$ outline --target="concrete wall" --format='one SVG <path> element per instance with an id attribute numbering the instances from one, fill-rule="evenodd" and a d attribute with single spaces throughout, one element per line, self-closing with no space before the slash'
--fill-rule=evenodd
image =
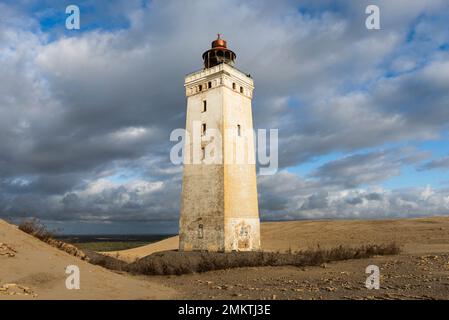
<path id="1" fill-rule="evenodd" d="M 224 157 L 234 158 L 233 164 L 224 164 L 225 226 L 225 250 L 229 251 L 233 250 L 244 251 L 256 250 L 260 249 L 260 232 L 257 191 L 256 176 L 256 170 L 253 157 L 254 153 L 252 113 L 251 102 L 251 98 L 245 95 L 239 94 L 240 90 L 240 85 L 234 90 L 233 88 L 225 87 L 224 92 L 224 100 L 223 125 L 225 129 L 235 129 L 239 125 L 241 129 L 241 136 L 236 135 L 232 137 L 224 135 Z M 243 162 L 238 160 L 236 151 L 240 148 L 243 150 Z M 243 90 L 248 90 L 245 86 Z"/>
<path id="2" fill-rule="evenodd" d="M 188 132 L 194 132 L 193 124 L 196 120 L 207 124 L 207 129 L 218 129 L 223 137 L 217 144 L 221 153 L 221 164 L 193 164 L 193 154 L 200 158 L 201 149 L 194 147 L 194 141 L 190 141 L 188 150 L 192 153 L 188 156 L 191 164 L 184 165 L 180 222 L 180 250 L 197 250 L 224 251 L 239 250 L 244 251 L 260 249 L 260 235 L 255 164 L 247 164 L 251 153 L 254 154 L 252 131 L 253 126 L 252 122 L 251 101 L 253 89 L 252 79 L 236 69 L 224 64 L 190 74 L 186 78 L 187 111 L 186 128 Z M 233 154 L 238 143 L 242 143 L 245 151 L 243 164 L 223 164 L 224 157 Z M 233 139 L 226 137 L 225 129 L 236 129 L 239 124 L 243 133 L 252 132 L 246 141 L 244 136 Z M 202 112 L 204 99 L 207 103 L 207 112 Z M 202 142 L 195 142 L 203 146 L 208 143 L 203 136 Z M 210 82 L 213 88 L 207 88 Z"/>
<path id="3" fill-rule="evenodd" d="M 190 139 L 190 163 L 184 166 L 181 204 L 180 227 L 180 250 L 201 250 L 224 251 L 224 212 L 223 165 L 193 164 L 194 153 L 200 160 L 202 151 L 194 148 L 195 141 Z M 194 121 L 207 124 L 207 128 L 212 129 L 222 130 L 223 101 L 222 96 L 223 86 L 216 87 L 188 96 L 186 123 L 186 130 L 192 134 Z M 207 101 L 207 111 L 202 113 L 203 101 Z M 207 141 L 196 143 L 204 145 Z"/>

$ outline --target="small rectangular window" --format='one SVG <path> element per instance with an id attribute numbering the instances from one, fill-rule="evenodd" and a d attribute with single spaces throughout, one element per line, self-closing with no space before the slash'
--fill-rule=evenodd
<path id="1" fill-rule="evenodd" d="M 239 125 L 237 125 L 237 130 L 239 138 L 241 135 L 241 126 Z"/>
<path id="2" fill-rule="evenodd" d="M 202 91 L 202 85 L 199 85 L 198 89 L 200 90 L 198 91 Z"/>
<path id="3" fill-rule="evenodd" d="M 206 131 L 207 128 L 205 123 L 203 123 L 202 126 L 202 135 L 205 135 Z"/>
<path id="4" fill-rule="evenodd" d="M 240 87 L 240 93 L 243 93 L 244 92 L 244 88 L 242 87 Z"/>
<path id="5" fill-rule="evenodd" d="M 212 88 L 212 82 L 208 82 L 208 87 L 209 89 Z"/>
<path id="6" fill-rule="evenodd" d="M 236 90 L 236 83 L 233 83 L 232 86 L 233 86 L 233 90 Z"/>
<path id="7" fill-rule="evenodd" d="M 203 102 L 203 107 L 202 112 L 206 112 L 207 110 L 207 102 L 205 99 Z"/>
<path id="8" fill-rule="evenodd" d="M 198 237 L 199 239 L 203 239 L 204 235 L 204 229 L 203 224 L 199 224 L 198 229 Z"/>
<path id="9" fill-rule="evenodd" d="M 204 160 L 206 156 L 206 154 L 205 147 L 202 147 L 201 150 L 201 160 Z"/>

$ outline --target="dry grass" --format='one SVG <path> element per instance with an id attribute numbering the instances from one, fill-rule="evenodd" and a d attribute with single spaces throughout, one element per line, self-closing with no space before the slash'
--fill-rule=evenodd
<path id="1" fill-rule="evenodd" d="M 128 263 L 113 257 L 101 254 L 91 250 L 84 250 L 84 252 L 88 258 L 88 260 L 91 264 L 98 265 L 111 270 L 120 271 L 125 271 L 128 265 Z"/>
<path id="2" fill-rule="evenodd" d="M 368 258 L 377 255 L 392 255 L 400 253 L 400 248 L 395 243 L 384 245 L 367 245 L 356 248 L 340 246 L 332 249 L 316 249 L 304 251 L 283 253 L 265 252 L 241 252 L 225 253 L 203 252 L 183 252 L 171 251 L 159 252 L 146 257 L 129 264 L 111 257 L 107 257 L 96 253 L 89 254 L 90 262 L 104 267 L 108 269 L 126 271 L 134 274 L 155 275 L 177 275 L 218 270 L 246 267 L 281 266 L 289 265 L 301 267 L 306 266 L 315 266 L 334 261 Z"/>
<path id="3" fill-rule="evenodd" d="M 31 219 L 27 219 L 21 222 L 18 228 L 22 231 L 31 235 L 42 241 L 71 255 L 79 258 L 83 260 L 87 260 L 88 258 L 84 252 L 78 248 L 72 245 L 59 240 L 54 239 L 55 233 L 56 232 L 48 230 L 46 226 L 37 219 L 33 218 Z"/>
<path id="4" fill-rule="evenodd" d="M 19 229 L 22 231 L 32 235 L 41 240 L 45 242 L 47 242 L 54 237 L 54 232 L 48 230 L 46 226 L 41 223 L 38 219 L 32 218 L 31 219 L 27 219 L 22 221 L 19 225 Z"/>
<path id="5" fill-rule="evenodd" d="M 229 253 L 207 252 L 189 252 L 167 251 L 155 253 L 131 263 L 127 263 L 113 257 L 104 255 L 88 250 L 81 251 L 74 246 L 53 239 L 54 233 L 50 231 L 36 219 L 28 219 L 19 224 L 19 229 L 34 236 L 39 239 L 82 259 L 88 260 L 92 264 L 99 265 L 110 270 L 125 271 L 135 274 L 154 275 L 177 275 L 245 267 L 284 266 L 288 265 L 301 267 L 306 266 L 314 266 L 333 261 L 367 258 L 378 255 L 394 255 L 400 252 L 399 246 L 395 243 L 378 245 L 374 244 L 357 247 L 341 246 L 330 249 L 323 249 L 319 248 L 296 252 L 290 250 L 286 253 L 272 252 L 235 252 Z"/>

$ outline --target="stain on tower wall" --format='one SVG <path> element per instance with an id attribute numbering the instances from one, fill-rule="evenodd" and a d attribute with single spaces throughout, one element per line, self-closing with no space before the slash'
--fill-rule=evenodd
<path id="1" fill-rule="evenodd" d="M 225 229 L 227 234 L 230 235 L 226 239 L 225 247 L 225 251 L 249 251 L 256 250 L 260 249 L 259 224 L 259 219 L 255 218 L 232 218 L 227 220 Z"/>
<path id="2" fill-rule="evenodd" d="M 186 165 L 184 169 L 183 186 L 181 206 L 180 227 L 180 250 L 184 251 L 197 250 L 224 251 L 224 220 L 223 181 L 223 173 L 222 166 L 216 166 L 210 165 L 204 166 Z"/>

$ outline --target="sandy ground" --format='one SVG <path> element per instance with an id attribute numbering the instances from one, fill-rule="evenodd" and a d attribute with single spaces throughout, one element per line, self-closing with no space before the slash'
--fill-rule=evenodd
<path id="1" fill-rule="evenodd" d="M 29 235 L 22 232 L 15 227 L 0 219 L 0 299 L 168 299 L 177 297 L 175 290 L 160 284 L 149 281 L 143 281 L 127 275 L 121 275 L 87 263 L 64 252 L 52 247 Z M 68 290 L 65 285 L 66 277 L 65 270 L 68 265 L 77 265 L 80 270 L 80 290 Z"/>
<path id="2" fill-rule="evenodd" d="M 385 299 L 405 299 L 409 300 L 434 299 L 449 299 L 449 253 L 426 255 L 402 255 L 331 263 L 318 267 L 299 268 L 295 267 L 274 267 L 244 268 L 209 272 L 201 274 L 174 276 L 148 277 L 153 281 L 157 281 L 180 291 L 183 299 L 205 300 L 212 299 L 250 299 L 265 300 L 288 299 L 314 300 L 329 299 L 349 299 L 362 300 Z M 368 275 L 364 273 L 366 267 L 375 264 L 380 268 L 380 290 L 367 289 L 364 284 Z"/>
<path id="3" fill-rule="evenodd" d="M 103 254 L 111 256 L 127 262 L 133 262 L 138 259 L 142 258 L 156 252 L 164 251 L 177 250 L 178 248 L 179 240 L 179 236 L 174 236 L 151 244 L 135 248 L 124 250 L 118 251 L 100 252 Z"/>
<path id="4" fill-rule="evenodd" d="M 265 250 L 275 251 L 294 250 L 321 247 L 334 247 L 340 245 L 358 246 L 371 243 L 380 244 L 394 241 L 401 245 L 402 251 L 401 255 L 331 263 L 318 267 L 299 268 L 295 267 L 274 267 L 244 268 L 178 276 L 141 277 L 172 287 L 180 292 L 180 298 L 187 299 L 411 299 L 449 299 L 449 217 L 434 217 L 432 218 L 376 221 L 303 221 L 262 223 L 262 245 Z M 164 241 L 133 249 L 114 253 L 124 259 L 132 260 L 157 251 L 177 249 L 177 236 Z M 365 270 L 368 265 L 377 265 L 380 270 L 380 290 L 366 289 L 365 284 L 367 276 Z"/>
<path id="5" fill-rule="evenodd" d="M 274 267 L 244 268 L 178 276 L 143 276 L 133 277 L 123 274 L 117 274 L 87 263 L 49 246 L 5 223 L 0 221 L 0 290 L 0 299 L 10 298 L 87 299 L 95 298 L 106 299 L 312 299 L 449 299 L 449 217 L 379 221 L 306 221 L 262 223 L 262 245 L 265 250 L 276 251 L 292 250 L 343 245 L 357 246 L 370 243 L 375 244 L 397 242 L 404 249 L 400 255 L 331 263 L 317 267 Z M 147 246 L 113 253 L 126 260 L 132 260 L 159 251 L 177 249 L 177 236 Z M 81 270 L 81 291 L 70 291 L 65 288 L 65 267 L 71 264 L 77 264 Z M 380 268 L 381 290 L 370 290 L 365 287 L 366 274 L 365 267 L 374 264 Z M 3 285 L 12 283 L 29 288 L 28 292 L 17 295 L 6 295 Z M 13 286 L 7 291 L 26 291 Z"/>

